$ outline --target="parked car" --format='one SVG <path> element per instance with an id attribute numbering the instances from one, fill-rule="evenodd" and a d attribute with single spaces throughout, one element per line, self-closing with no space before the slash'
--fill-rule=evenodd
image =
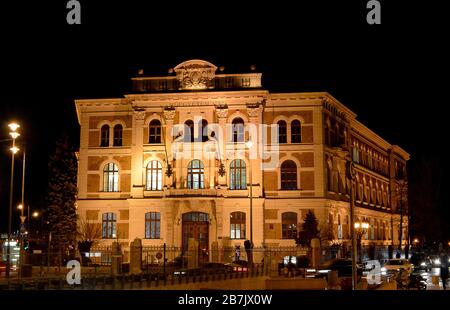
<path id="1" fill-rule="evenodd" d="M 200 267 L 202 271 L 212 273 L 230 273 L 233 271 L 233 267 L 229 265 L 224 263 L 212 262 L 208 262 L 206 263 L 205 263 Z"/>
<path id="2" fill-rule="evenodd" d="M 429 258 L 431 262 L 431 267 L 434 268 L 440 268 L 441 264 L 441 260 L 439 255 L 431 255 Z"/>
<path id="3" fill-rule="evenodd" d="M 322 265 L 317 271 L 316 277 L 326 277 L 329 271 L 337 271 L 338 273 L 338 277 L 352 277 L 352 260 L 350 259 L 336 259 L 331 261 L 330 261 Z M 358 276 L 362 276 L 362 267 L 359 265 L 357 265 L 357 274 Z"/>
<path id="4" fill-rule="evenodd" d="M 428 257 L 424 254 L 413 254 L 409 260 L 412 265 L 413 263 L 414 269 L 419 270 L 423 270 L 427 271 L 431 270 L 432 266 L 432 262 L 429 257 Z"/>
<path id="5" fill-rule="evenodd" d="M 402 270 L 406 271 L 409 273 L 411 273 L 413 269 L 413 266 L 408 260 L 404 259 L 389 259 L 381 269 L 382 274 L 390 273 L 395 272 Z"/>
<path id="6" fill-rule="evenodd" d="M 5 272 L 6 272 L 6 263 L 2 261 L 0 261 L 0 277 L 2 273 Z"/>
<path id="7" fill-rule="evenodd" d="M 0 261 L 0 275 L 2 275 L 2 273 L 6 273 L 6 262 L 4 261 Z M 14 271 L 16 270 L 16 266 L 11 264 L 10 267 L 10 271 Z"/>
<path id="8" fill-rule="evenodd" d="M 224 264 L 232 268 L 234 272 L 246 272 L 248 266 L 247 261 L 241 260 L 236 260 L 231 263 Z"/>

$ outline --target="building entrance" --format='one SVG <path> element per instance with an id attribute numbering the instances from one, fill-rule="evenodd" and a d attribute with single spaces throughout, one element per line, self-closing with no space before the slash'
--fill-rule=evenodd
<path id="1" fill-rule="evenodd" d="M 183 254 L 188 250 L 188 242 L 190 238 L 194 238 L 198 242 L 199 246 L 199 263 L 207 262 L 209 254 L 208 248 L 209 244 L 209 217 L 207 213 L 195 212 L 189 212 L 182 215 L 182 238 Z"/>

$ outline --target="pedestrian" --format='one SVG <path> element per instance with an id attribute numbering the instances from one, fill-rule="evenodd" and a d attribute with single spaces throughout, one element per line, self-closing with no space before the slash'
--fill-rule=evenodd
<path id="1" fill-rule="evenodd" d="M 443 289 L 446 290 L 446 282 L 449 276 L 449 260 L 448 256 L 443 253 L 441 253 L 440 260 L 441 261 L 440 268 L 440 276 L 443 283 Z"/>

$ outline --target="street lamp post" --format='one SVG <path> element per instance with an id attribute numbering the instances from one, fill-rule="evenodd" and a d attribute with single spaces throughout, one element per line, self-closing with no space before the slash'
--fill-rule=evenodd
<path id="1" fill-rule="evenodd" d="M 400 221 L 399 240 L 399 244 L 398 249 L 401 254 L 402 245 L 403 231 L 403 208 L 404 192 L 407 187 L 407 182 L 405 179 L 401 179 L 398 183 L 399 183 L 399 188 L 400 208 Z"/>
<path id="2" fill-rule="evenodd" d="M 367 231 L 369 227 L 369 223 L 365 221 L 359 221 L 354 223 L 355 234 L 357 235 L 359 251 L 358 260 L 361 264 L 362 260 L 362 252 L 361 254 L 362 246 L 362 237 Z"/>
<path id="3" fill-rule="evenodd" d="M 15 141 L 20 135 L 16 130 L 21 126 L 15 123 L 11 123 L 7 126 L 11 129 L 10 135 L 12 138 L 12 146 L 10 149 L 12 153 L 11 168 L 10 191 L 9 209 L 8 224 L 8 240 L 7 253 L 6 272 L 6 276 L 8 279 L 10 275 L 11 259 L 11 245 L 12 223 L 12 214 L 13 194 L 13 190 L 14 168 L 14 161 L 15 155 L 19 149 L 15 146 Z"/>
<path id="4" fill-rule="evenodd" d="M 353 161 L 352 155 L 349 150 L 347 150 L 346 163 L 346 175 L 350 182 L 350 227 L 354 227 L 355 200 L 355 188 L 354 181 L 356 176 L 356 172 Z M 352 262 L 352 289 L 356 291 L 357 283 L 357 270 L 356 265 L 357 247 L 355 231 L 354 229 L 351 229 L 352 255 L 351 254 Z"/>
<path id="5" fill-rule="evenodd" d="M 249 173 L 250 191 L 249 195 L 250 201 L 250 239 L 251 247 L 253 247 L 253 222 L 253 208 L 252 204 L 253 196 L 252 189 L 253 185 L 252 176 L 252 165 L 250 160 L 249 163 Z M 250 141 L 249 140 L 246 144 L 249 150 L 250 151 L 253 145 L 254 144 Z"/>

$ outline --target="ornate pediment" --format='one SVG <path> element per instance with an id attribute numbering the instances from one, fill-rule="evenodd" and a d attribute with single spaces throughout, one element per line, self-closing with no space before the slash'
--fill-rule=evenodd
<path id="1" fill-rule="evenodd" d="M 173 69 L 176 73 L 176 77 L 180 83 L 180 89 L 193 90 L 201 90 L 206 89 L 213 88 L 213 81 L 217 67 L 210 63 L 206 61 L 200 60 L 190 60 L 179 64 Z"/>

